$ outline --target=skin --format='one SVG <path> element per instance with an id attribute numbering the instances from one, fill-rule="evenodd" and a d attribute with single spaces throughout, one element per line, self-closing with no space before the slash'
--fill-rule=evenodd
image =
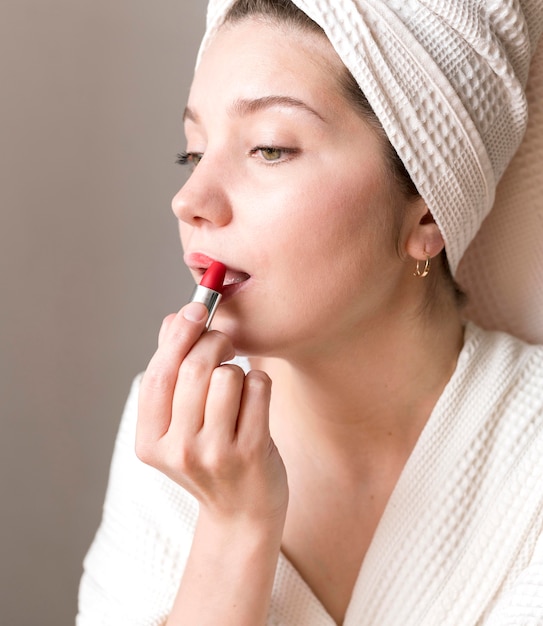
<path id="1" fill-rule="evenodd" d="M 413 277 L 415 261 L 438 255 L 444 243 L 422 200 L 410 201 L 395 187 L 387 167 L 382 140 L 343 96 L 335 80 L 342 63 L 324 37 L 261 20 L 249 19 L 220 30 L 203 57 L 195 75 L 185 117 L 187 148 L 195 169 L 173 201 L 187 260 L 198 281 L 207 259 L 219 259 L 230 268 L 229 278 L 250 276 L 241 284 L 228 288 L 210 331 L 204 334 L 205 308 L 193 303 L 164 320 L 156 351 L 142 380 L 136 449 L 139 457 L 183 486 L 199 500 L 200 512 L 193 547 L 168 624 L 265 624 L 279 550 L 283 550 L 338 624 L 343 621 L 356 577 L 388 498 L 440 394 L 452 374 L 462 342 L 462 328 L 454 300 L 443 281 L 434 297 L 439 306 L 424 309 L 429 283 Z M 220 365 L 236 353 L 250 355 L 253 369 L 247 376 L 234 365 Z"/>

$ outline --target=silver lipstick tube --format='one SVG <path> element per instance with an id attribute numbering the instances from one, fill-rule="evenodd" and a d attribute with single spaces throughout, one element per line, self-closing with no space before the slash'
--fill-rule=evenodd
<path id="1" fill-rule="evenodd" d="M 190 302 L 196 302 L 203 303 L 206 307 L 208 311 L 208 317 L 205 328 L 209 329 L 213 317 L 221 299 L 222 294 L 205 286 L 197 285 L 194 290 Z"/>

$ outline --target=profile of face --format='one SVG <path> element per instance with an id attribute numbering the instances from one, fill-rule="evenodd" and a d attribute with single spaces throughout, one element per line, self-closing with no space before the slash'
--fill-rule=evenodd
<path id="1" fill-rule="evenodd" d="M 397 216 L 408 210 L 408 201 L 393 181 L 381 136 L 355 109 L 340 89 L 338 77 L 345 69 L 326 37 L 285 25 L 251 18 L 222 28 L 205 51 L 194 78 L 185 115 L 187 146 L 184 158 L 192 172 L 171 203 L 179 222 L 186 262 L 198 282 L 211 260 L 221 260 L 228 268 L 223 300 L 214 321 L 214 327 L 229 334 L 240 354 L 283 356 L 310 355 L 333 350 L 400 309 L 407 265 L 401 254 L 403 227 Z"/>

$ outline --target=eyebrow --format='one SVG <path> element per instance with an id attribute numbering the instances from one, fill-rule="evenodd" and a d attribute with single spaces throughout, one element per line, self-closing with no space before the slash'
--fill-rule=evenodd
<path id="1" fill-rule="evenodd" d="M 301 100 L 289 96 L 273 95 L 250 99 L 236 99 L 231 106 L 228 111 L 230 115 L 241 116 L 241 117 L 257 113 L 264 110 L 275 107 L 285 107 L 301 109 L 315 116 L 322 121 L 327 121 L 317 111 Z M 184 112 L 183 121 L 187 120 L 198 122 L 199 118 L 195 111 L 194 111 L 187 106 Z"/>

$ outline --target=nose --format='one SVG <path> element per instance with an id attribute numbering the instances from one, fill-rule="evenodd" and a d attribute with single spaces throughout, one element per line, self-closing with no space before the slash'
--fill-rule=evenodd
<path id="1" fill-rule="evenodd" d="M 202 161 L 197 165 L 185 184 L 181 188 L 174 197 L 172 201 L 172 210 L 178 219 L 192 226 L 201 226 L 205 225 L 219 227 L 227 225 L 232 220 L 232 210 L 220 171 L 216 167 L 213 171 L 203 158 Z"/>

